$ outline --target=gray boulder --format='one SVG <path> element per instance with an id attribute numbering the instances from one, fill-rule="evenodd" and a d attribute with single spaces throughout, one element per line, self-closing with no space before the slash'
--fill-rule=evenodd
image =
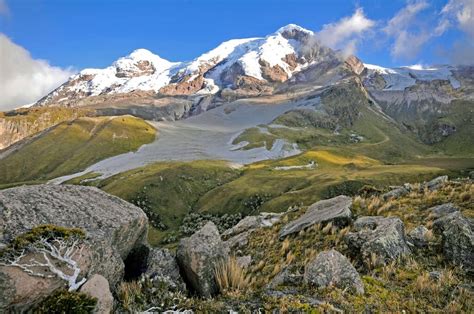
<path id="1" fill-rule="evenodd" d="M 151 248 L 147 258 L 147 269 L 145 273 L 149 278 L 156 282 L 164 283 L 170 288 L 174 290 L 183 291 L 183 293 L 186 289 L 184 282 L 179 272 L 179 268 L 175 257 L 168 249 L 160 248 Z"/>
<path id="2" fill-rule="evenodd" d="M 84 278 L 95 274 L 99 274 L 106 278 L 113 290 L 123 277 L 125 266 L 124 261 L 132 250 L 146 243 L 148 220 L 144 212 L 139 208 L 116 197 L 110 195 L 96 188 L 70 185 L 37 185 L 17 187 L 0 191 L 0 243 L 6 246 L 18 236 L 39 225 L 50 224 L 65 227 L 80 228 L 86 232 L 86 238 L 83 242 L 82 250 L 73 256 L 80 269 L 79 278 Z M 44 278 L 30 275 L 17 267 L 8 266 L 8 263 L 0 267 L 0 287 L 8 287 L 0 290 L 0 309 L 11 308 L 24 309 L 50 294 L 56 289 L 66 287 L 66 281 L 59 278 L 47 270 L 43 270 L 47 276 L 52 276 L 52 278 Z M 34 253 L 28 253 L 24 260 L 33 259 Z"/>
<path id="3" fill-rule="evenodd" d="M 347 288 L 352 289 L 361 294 L 364 293 L 364 288 L 360 277 L 357 271 L 346 257 L 334 249 L 333 249 L 319 253 L 316 257 L 305 266 L 304 281 L 310 285 L 323 288 L 334 286 L 343 289 Z"/>
<path id="4" fill-rule="evenodd" d="M 393 217 L 367 216 L 361 217 L 355 221 L 354 226 L 355 232 L 348 233 L 345 237 L 345 241 L 351 249 L 361 254 L 362 258 L 366 261 L 370 260 L 374 254 L 376 258 L 375 264 L 383 266 L 386 262 L 411 253 L 406 240 L 403 222 L 399 218 Z"/>
<path id="5" fill-rule="evenodd" d="M 427 246 L 428 242 L 426 237 L 426 233 L 429 232 L 427 228 L 423 226 L 419 226 L 409 232 L 408 237 L 409 243 L 418 248 L 422 248 Z"/>
<path id="6" fill-rule="evenodd" d="M 436 206 L 432 207 L 428 209 L 431 213 L 431 217 L 432 216 L 435 218 L 439 218 L 449 214 L 455 212 L 459 211 L 459 208 L 455 205 L 452 203 L 445 203 L 447 204 L 443 204 Z"/>
<path id="7" fill-rule="evenodd" d="M 442 239 L 443 251 L 446 258 L 453 263 L 462 266 L 469 271 L 474 271 L 474 231 L 473 233 L 474 222 L 470 219 L 463 217 L 460 212 L 455 212 L 438 219 L 434 221 L 433 228 L 436 235 L 441 235 Z"/>
<path id="8" fill-rule="evenodd" d="M 347 196 L 342 195 L 329 199 L 316 202 L 307 209 L 306 213 L 297 219 L 290 222 L 282 228 L 279 235 L 280 239 L 285 237 L 291 234 L 296 233 L 315 224 L 322 223 L 332 222 L 337 225 L 345 225 L 350 223 L 352 214 L 351 209 L 352 203 L 352 199 Z"/>
<path id="9" fill-rule="evenodd" d="M 185 238 L 180 241 L 177 252 L 177 256 L 178 264 L 180 268 L 188 287 L 194 291 L 199 295 L 205 297 L 210 297 L 218 293 L 218 287 L 215 280 L 215 269 L 218 264 L 228 259 L 228 248 L 221 239 L 217 228 L 212 222 L 208 222 L 205 226 L 188 238 Z"/>
<path id="10" fill-rule="evenodd" d="M 427 188 L 431 191 L 433 191 L 439 189 L 442 185 L 448 181 L 448 176 L 446 175 L 442 176 L 440 176 L 433 179 L 423 184 L 423 187 Z"/>

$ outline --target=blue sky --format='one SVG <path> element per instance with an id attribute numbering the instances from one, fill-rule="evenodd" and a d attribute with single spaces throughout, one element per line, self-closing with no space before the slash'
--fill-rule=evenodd
<path id="1" fill-rule="evenodd" d="M 273 1 L 261 0 L 220 1 L 214 0 L 177 0 L 163 1 L 141 0 L 128 1 L 124 0 L 1 0 L 8 6 L 8 14 L 0 15 L 0 32 L 6 34 L 12 41 L 28 50 L 33 57 L 47 60 L 53 65 L 78 69 L 89 67 L 105 67 L 118 58 L 138 48 L 147 48 L 162 57 L 174 61 L 190 60 L 226 40 L 237 38 L 264 36 L 273 32 L 283 25 L 294 23 L 317 32 L 326 24 L 336 23 L 342 18 L 352 16 L 357 8 L 362 8 L 366 18 L 374 22 L 372 29 L 366 33 L 359 34 L 357 40 L 357 55 L 366 62 L 389 66 L 419 63 L 426 64 L 447 63 L 450 47 L 466 35 L 459 29 L 452 26 L 440 36 L 429 38 L 419 52 L 408 56 L 395 57 L 390 53 L 395 39 L 388 37 L 382 29 L 391 18 L 408 5 L 420 1 L 386 0 L 301 0 Z M 412 23 L 414 34 L 423 29 L 429 33 L 437 24 L 439 13 L 448 0 L 430 1 Z"/>

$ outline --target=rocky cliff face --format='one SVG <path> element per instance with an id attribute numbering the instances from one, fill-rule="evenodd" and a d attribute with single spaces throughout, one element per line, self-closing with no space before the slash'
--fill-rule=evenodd
<path id="1" fill-rule="evenodd" d="M 22 110 L 8 113 L 2 117 L 0 115 L 0 150 L 9 146 L 25 138 L 64 121 L 68 121 L 87 114 L 87 110 L 53 108 L 48 110 L 44 109 Z"/>

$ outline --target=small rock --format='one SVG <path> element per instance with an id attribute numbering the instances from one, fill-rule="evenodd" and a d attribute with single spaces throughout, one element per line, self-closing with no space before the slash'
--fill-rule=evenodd
<path id="1" fill-rule="evenodd" d="M 474 223 L 471 219 L 465 218 L 459 211 L 447 215 L 434 221 L 433 228 L 435 233 L 442 236 L 442 241 L 444 256 L 453 263 L 458 265 L 462 265 L 467 271 L 474 271 L 474 233 L 473 231 Z"/>
<path id="2" fill-rule="evenodd" d="M 429 275 L 430 279 L 437 281 L 439 281 L 441 277 L 441 272 L 439 271 L 431 271 L 433 272 L 429 272 Z"/>
<path id="3" fill-rule="evenodd" d="M 423 186 L 427 188 L 431 191 L 437 190 L 439 188 L 445 183 L 448 181 L 448 176 L 446 175 L 442 176 L 440 176 L 424 184 Z"/>
<path id="4" fill-rule="evenodd" d="M 352 203 L 352 199 L 347 196 L 341 195 L 336 197 L 329 199 L 316 202 L 307 209 L 306 213 L 297 219 L 290 222 L 282 228 L 279 235 L 280 239 L 285 237 L 291 234 L 296 233 L 313 225 L 319 223 L 323 223 L 332 222 L 339 225 L 345 225 L 350 223 L 352 214 L 351 209 Z"/>
<path id="5" fill-rule="evenodd" d="M 208 298 L 218 293 L 218 287 L 215 281 L 215 267 L 220 263 L 228 258 L 228 248 L 221 239 L 217 228 L 212 222 L 208 222 L 205 226 L 188 238 L 185 238 L 180 241 L 177 252 L 177 256 L 178 264 L 182 272 L 189 287 L 202 296 Z"/>
<path id="6" fill-rule="evenodd" d="M 349 288 L 353 288 L 356 292 L 360 294 L 364 293 L 364 288 L 360 276 L 356 270 L 346 257 L 337 251 L 333 249 L 331 250 L 322 252 L 318 254 L 318 256 L 307 264 L 305 268 L 304 281 L 309 284 L 318 287 L 326 287 L 335 286 L 342 289 Z"/>
<path id="7" fill-rule="evenodd" d="M 231 249 L 235 249 L 243 247 L 247 245 L 248 243 L 248 238 L 252 231 L 253 230 L 249 230 L 233 236 L 226 241 L 225 242 L 226 245 Z"/>
<path id="8" fill-rule="evenodd" d="M 222 236 L 225 238 L 229 238 L 236 235 L 240 234 L 244 232 L 260 228 L 268 227 L 272 226 L 280 220 L 282 214 L 274 213 L 260 213 L 260 215 L 254 216 L 248 216 L 239 221 L 235 226 L 223 232 Z"/>
<path id="9" fill-rule="evenodd" d="M 439 218 L 451 213 L 459 211 L 459 208 L 455 205 L 452 203 L 448 203 L 444 204 L 432 207 L 427 210 L 431 211 L 431 215 L 435 218 Z"/>
<path id="10" fill-rule="evenodd" d="M 160 281 L 168 285 L 171 289 L 181 291 L 185 291 L 185 285 L 183 280 L 179 272 L 179 268 L 176 260 L 169 250 L 165 249 L 157 248 L 152 248 L 149 253 L 147 261 L 147 269 L 145 275 L 149 276 L 151 279 Z"/>
<path id="11" fill-rule="evenodd" d="M 272 289 L 282 285 L 287 286 L 300 286 L 303 280 L 303 275 L 298 272 L 294 271 L 291 271 L 289 267 L 286 267 L 271 280 L 267 287 Z"/>
<path id="12" fill-rule="evenodd" d="M 91 278 L 88 279 L 84 285 L 80 288 L 80 292 L 87 294 L 97 299 L 97 304 L 94 313 L 107 314 L 111 313 L 113 309 L 113 304 L 114 300 L 112 294 L 110 290 L 108 281 L 102 276 L 98 274 L 94 274 Z"/>
<path id="13" fill-rule="evenodd" d="M 361 253 L 363 260 L 369 261 L 374 253 L 377 259 L 375 262 L 378 265 L 385 265 L 387 261 L 393 260 L 403 255 L 411 253 L 406 240 L 403 222 L 399 218 L 393 217 L 368 216 L 358 218 L 354 224 L 355 233 L 350 233 L 344 238 L 350 248 Z"/>
<path id="14" fill-rule="evenodd" d="M 252 257 L 249 255 L 245 255 L 247 256 L 243 256 L 237 257 L 236 261 L 238 265 L 242 268 L 246 268 L 250 265 L 252 261 Z"/>
<path id="15" fill-rule="evenodd" d="M 428 243 L 427 239 L 426 238 L 426 234 L 428 231 L 427 227 L 422 226 L 418 226 L 409 233 L 408 236 L 409 241 L 416 247 L 421 248 L 425 247 Z"/>
<path id="16" fill-rule="evenodd" d="M 382 197 L 384 200 L 395 199 L 405 195 L 409 193 L 409 190 L 405 187 L 398 187 L 388 192 L 383 194 Z"/>

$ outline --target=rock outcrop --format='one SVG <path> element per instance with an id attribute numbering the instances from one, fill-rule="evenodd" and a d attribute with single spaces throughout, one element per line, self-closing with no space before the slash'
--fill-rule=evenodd
<path id="1" fill-rule="evenodd" d="M 426 247 L 428 243 L 427 237 L 428 229 L 423 226 L 419 226 L 409 232 L 408 237 L 409 243 L 413 244 L 415 247 L 420 248 Z"/>
<path id="2" fill-rule="evenodd" d="M 304 281 L 310 285 L 323 288 L 334 286 L 343 289 L 349 288 L 354 290 L 358 293 L 364 293 L 364 288 L 360 277 L 357 271 L 345 256 L 333 249 L 319 253 L 316 257 L 305 266 Z"/>
<path id="3" fill-rule="evenodd" d="M 179 272 L 179 268 L 175 257 L 170 251 L 166 249 L 156 248 L 152 248 L 149 253 L 148 258 L 147 265 L 147 269 L 144 275 L 147 275 L 155 281 L 159 281 L 165 284 L 173 290 L 183 291 L 187 290 Z"/>
<path id="4" fill-rule="evenodd" d="M 393 217 L 368 216 L 358 218 L 353 225 L 356 232 L 349 233 L 345 238 L 346 242 L 351 249 L 360 254 L 364 261 L 369 261 L 373 262 L 377 265 L 382 265 L 401 256 L 411 253 L 406 240 L 403 222 L 399 218 Z M 374 255 L 375 261 L 372 260 Z"/>
<path id="5" fill-rule="evenodd" d="M 434 232 L 442 237 L 443 252 L 445 257 L 454 264 L 461 265 L 467 270 L 471 272 L 474 271 L 474 221 L 465 217 L 459 212 L 455 212 L 435 220 L 433 227 Z"/>
<path id="6" fill-rule="evenodd" d="M 112 312 L 113 308 L 114 301 L 113 296 L 110 290 L 108 281 L 102 275 L 95 274 L 81 287 L 80 292 L 87 294 L 92 297 L 97 299 L 97 304 L 94 313 L 104 314 L 108 314 Z"/>
<path id="7" fill-rule="evenodd" d="M 295 220 L 290 222 L 284 226 L 280 232 L 279 237 L 283 238 L 291 234 L 296 233 L 315 224 L 322 223 L 332 222 L 337 225 L 346 225 L 351 221 L 352 211 L 351 213 L 352 199 L 347 196 L 341 195 L 330 199 L 319 201 L 309 207 L 304 215 Z"/>
<path id="8" fill-rule="evenodd" d="M 212 222 L 208 222 L 205 226 L 188 238 L 185 238 L 180 241 L 177 252 L 177 258 L 181 271 L 190 289 L 199 295 L 205 297 L 210 297 L 218 293 L 218 288 L 215 279 L 215 269 L 218 264 L 228 259 L 229 252 L 228 248 L 221 239 L 218 229 Z"/>
<path id="9" fill-rule="evenodd" d="M 423 187 L 427 188 L 428 190 L 433 191 L 439 189 L 442 185 L 448 181 L 448 176 L 446 175 L 442 176 L 440 176 L 433 179 L 423 184 Z"/>
<path id="10" fill-rule="evenodd" d="M 143 245 L 146 241 L 148 220 L 142 209 L 93 187 L 71 186 L 38 185 L 12 188 L 0 191 L 0 247 L 6 247 L 17 237 L 37 226 L 47 224 L 64 227 L 79 228 L 84 231 L 86 235 L 81 250 L 70 257 L 76 262 L 80 272 L 80 277 L 85 278 L 97 274 L 101 275 L 107 279 L 113 290 L 123 276 L 125 267 L 124 261 L 134 248 Z M 0 309 L 11 308 L 24 309 L 48 295 L 58 288 L 65 287 L 65 281 L 52 273 L 43 273 L 47 278 L 31 275 L 17 267 L 4 263 L 0 268 L 0 286 L 7 288 L 0 291 Z M 35 257 L 35 253 L 29 253 L 23 258 L 27 260 Z"/>

